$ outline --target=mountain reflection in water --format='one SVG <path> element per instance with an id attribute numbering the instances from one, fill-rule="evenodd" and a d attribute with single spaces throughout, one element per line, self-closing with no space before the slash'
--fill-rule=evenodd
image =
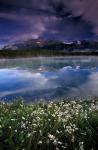
<path id="1" fill-rule="evenodd" d="M 16 97 L 18 96 L 22 96 L 25 100 L 32 101 L 42 99 L 52 100 L 65 98 L 68 97 L 72 97 L 93 96 L 98 96 L 98 61 L 96 58 L 92 57 L 83 58 L 81 57 L 59 57 L 55 58 L 35 58 L 37 59 L 32 58 L 28 59 L 24 58 L 25 59 L 4 60 L 0 60 L 0 96 L 1 100 L 5 98 L 7 99 L 5 100 L 12 100 Z"/>

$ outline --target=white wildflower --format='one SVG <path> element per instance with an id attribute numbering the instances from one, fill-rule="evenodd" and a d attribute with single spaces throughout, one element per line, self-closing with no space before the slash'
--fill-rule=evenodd
<path id="1" fill-rule="evenodd" d="M 51 134 L 48 134 L 48 138 L 51 140 L 55 140 L 55 136 Z"/>

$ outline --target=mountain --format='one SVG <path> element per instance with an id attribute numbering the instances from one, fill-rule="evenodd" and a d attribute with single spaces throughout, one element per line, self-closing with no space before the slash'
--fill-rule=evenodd
<path id="1" fill-rule="evenodd" d="M 58 41 L 49 40 L 37 39 L 27 39 L 29 40 L 18 43 L 14 44 L 11 45 L 11 44 L 4 46 L 5 47 L 1 50 L 50 50 L 65 51 L 79 51 L 77 50 L 82 51 L 98 51 L 98 41 L 85 40 L 79 41 L 74 41 L 69 43 Z"/>

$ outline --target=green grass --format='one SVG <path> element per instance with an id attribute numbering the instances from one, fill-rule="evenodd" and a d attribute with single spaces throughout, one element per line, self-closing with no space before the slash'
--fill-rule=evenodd
<path id="1" fill-rule="evenodd" d="M 71 101 L 51 102 L 45 103 L 47 102 L 41 102 L 29 104 L 28 105 L 21 101 L 19 101 L 11 103 L 0 103 L 0 150 L 61 150 L 65 149 L 66 150 L 97 150 L 98 142 L 98 98 L 95 98 L 91 100 L 79 101 Z"/>

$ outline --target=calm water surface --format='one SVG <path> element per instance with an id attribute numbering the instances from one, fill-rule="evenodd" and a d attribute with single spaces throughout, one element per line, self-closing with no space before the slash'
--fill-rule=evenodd
<path id="1" fill-rule="evenodd" d="M 94 96 L 98 96 L 98 57 L 90 57 L 81 56 L 74 57 L 76 56 L 72 57 L 46 57 L 48 58 L 42 57 L 34 58 L 4 59 L 0 59 L 0 99 L 3 100 L 7 101 L 12 100 L 18 96 L 22 96 L 26 101 L 33 101 L 41 99 L 52 100 L 59 99 L 63 99 L 67 97 L 81 97 Z"/>

